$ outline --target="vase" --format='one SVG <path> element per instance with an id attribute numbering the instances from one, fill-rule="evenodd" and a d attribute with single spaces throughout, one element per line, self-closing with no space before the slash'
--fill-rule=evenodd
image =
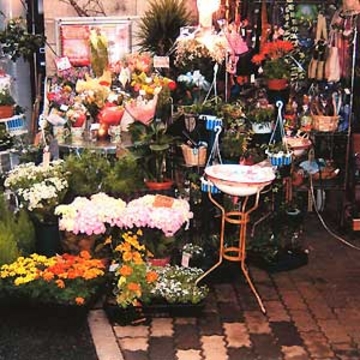
<path id="1" fill-rule="evenodd" d="M 59 253 L 61 249 L 60 242 L 60 235 L 59 231 L 58 222 L 52 223 L 44 223 L 36 221 L 34 224 L 35 225 L 36 243 L 36 253 L 50 257 L 55 255 Z"/>
<path id="2" fill-rule="evenodd" d="M 283 78 L 281 79 L 267 79 L 267 88 L 270 90 L 276 90 L 274 91 L 284 90 L 288 85 L 288 80 Z"/>
<path id="3" fill-rule="evenodd" d="M 12 118 L 11 117 L 13 116 L 14 108 L 12 105 L 4 105 L 0 106 L 0 119 Z"/>
<path id="4" fill-rule="evenodd" d="M 84 131 L 82 127 L 72 127 L 71 130 L 71 138 L 72 144 L 82 144 L 83 142 L 83 135 Z"/>
<path id="5" fill-rule="evenodd" d="M 153 181 L 145 181 L 145 183 L 146 187 L 150 190 L 156 191 L 167 190 L 171 189 L 175 181 L 168 179 L 165 180 L 161 182 Z"/>

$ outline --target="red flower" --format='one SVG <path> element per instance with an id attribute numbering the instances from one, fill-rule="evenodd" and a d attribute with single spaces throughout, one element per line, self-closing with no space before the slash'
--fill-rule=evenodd
<path id="1" fill-rule="evenodd" d="M 175 81 L 169 81 L 168 86 L 168 88 L 171 90 L 169 91 L 174 91 L 177 87 L 177 85 Z"/>

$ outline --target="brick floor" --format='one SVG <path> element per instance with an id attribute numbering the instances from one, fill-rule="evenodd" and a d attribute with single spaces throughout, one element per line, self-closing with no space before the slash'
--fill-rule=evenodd
<path id="1" fill-rule="evenodd" d="M 310 217 L 305 230 L 304 243 L 310 250 L 309 263 L 301 268 L 286 272 L 272 273 L 249 266 L 254 283 L 264 302 L 267 312 L 265 316 L 260 310 L 257 302 L 241 275 L 229 277 L 228 282 L 211 284 L 211 292 L 205 303 L 203 311 L 198 317 L 154 318 L 146 325 L 128 326 L 113 326 L 115 335 L 125 360 L 295 360 L 360 360 L 360 287 L 358 283 L 360 276 L 360 252 L 346 247 L 326 233 L 314 217 Z"/>

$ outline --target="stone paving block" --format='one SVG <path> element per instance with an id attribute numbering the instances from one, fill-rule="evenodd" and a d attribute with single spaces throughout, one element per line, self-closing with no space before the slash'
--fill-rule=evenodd
<path id="1" fill-rule="evenodd" d="M 124 350 L 131 351 L 139 351 L 139 350 L 143 351 L 147 351 L 148 349 L 148 338 L 142 337 L 125 337 L 127 338 L 122 338 L 118 340 L 120 345 L 120 348 Z"/>
<path id="2" fill-rule="evenodd" d="M 214 335 L 212 336 L 203 336 L 202 335 L 201 340 L 203 351 L 204 356 L 206 360 L 228 360 L 228 357 L 226 349 L 226 345 L 224 340 L 224 336 L 218 336 Z"/>
<path id="3" fill-rule="evenodd" d="M 124 360 L 149 360 L 147 353 L 148 352 L 140 351 L 131 351 L 123 350 L 123 354 Z M 117 360 L 115 357 L 113 360 Z"/>
<path id="4" fill-rule="evenodd" d="M 176 360 L 202 360 L 201 351 L 199 350 L 177 350 L 176 353 Z"/>
<path id="5" fill-rule="evenodd" d="M 289 312 L 291 316 L 291 318 L 295 324 L 295 325 L 300 332 L 319 331 L 319 327 L 309 311 L 305 310 L 294 310 L 290 309 Z"/>
<path id="6" fill-rule="evenodd" d="M 360 352 L 359 348 L 356 347 L 355 344 L 349 343 L 338 343 L 332 345 L 332 348 L 334 352 L 338 358 L 343 359 L 360 359 Z"/>
<path id="7" fill-rule="evenodd" d="M 222 335 L 223 333 L 222 322 L 221 322 L 218 314 L 206 313 L 204 313 L 204 316 L 200 318 L 199 319 L 198 323 L 199 329 L 201 335 Z"/>
<path id="8" fill-rule="evenodd" d="M 318 320 L 318 323 L 322 331 L 332 344 L 333 343 L 339 343 L 350 342 L 351 340 L 349 336 L 342 325 L 338 320 Z"/>
<path id="9" fill-rule="evenodd" d="M 279 295 L 276 288 L 275 288 L 273 283 L 271 282 L 267 282 L 269 283 L 256 283 L 256 287 L 259 294 L 263 301 L 274 300 L 279 300 Z"/>
<path id="10" fill-rule="evenodd" d="M 324 300 L 324 299 L 321 293 L 314 286 L 311 282 L 298 282 L 297 285 L 297 289 L 301 294 L 305 300 L 305 301 L 310 300 L 315 300 L 320 301 Z"/>
<path id="11" fill-rule="evenodd" d="M 314 315 L 315 319 L 336 319 L 336 317 L 334 313 L 331 308 L 327 305 L 325 301 L 312 300 L 307 302 L 309 308 L 313 315 Z"/>
<path id="12" fill-rule="evenodd" d="M 207 297 L 206 296 L 204 311 L 209 312 L 216 312 L 218 311 L 217 306 L 217 299 L 214 291 L 210 291 Z"/>
<path id="13" fill-rule="evenodd" d="M 289 321 L 290 319 L 286 309 L 281 301 L 277 300 L 268 300 L 270 301 L 265 301 L 264 304 L 266 310 L 266 314 L 270 321 Z"/>
<path id="14" fill-rule="evenodd" d="M 223 325 L 224 329 L 225 339 L 227 343 L 228 347 L 233 347 L 237 348 L 244 347 L 251 347 L 251 343 L 249 333 L 244 323 L 224 323 Z"/>
<path id="15" fill-rule="evenodd" d="M 331 347 L 326 337 L 320 332 L 311 331 L 311 332 L 300 333 L 303 340 L 306 348 L 310 354 L 312 358 L 322 358 L 335 359 L 335 355 L 331 348 Z"/>
<path id="16" fill-rule="evenodd" d="M 285 305 L 288 309 L 292 309 L 303 310 L 307 309 L 307 305 L 306 305 L 299 292 L 295 290 L 280 290 L 280 295 Z"/>
<path id="17" fill-rule="evenodd" d="M 249 268 L 251 275 L 253 279 L 256 283 L 262 283 L 262 282 L 266 283 L 271 282 L 271 279 L 269 275 L 266 271 L 256 267 L 252 266 L 249 267 Z"/>
<path id="18" fill-rule="evenodd" d="M 116 337 L 120 338 L 129 337 L 145 337 L 149 336 L 149 332 L 150 328 L 149 326 L 140 325 L 136 326 L 116 326 L 118 325 L 114 326 L 114 330 Z"/>
<path id="19" fill-rule="evenodd" d="M 219 302 L 227 302 L 227 303 L 236 301 L 236 294 L 232 284 L 216 284 L 215 287 L 215 291 L 216 297 Z"/>
<path id="20" fill-rule="evenodd" d="M 175 360 L 175 351 L 174 342 L 172 338 L 166 337 L 150 337 L 149 342 L 148 352 L 150 360 Z"/>
<path id="21" fill-rule="evenodd" d="M 175 344 L 177 349 L 200 349 L 201 348 L 200 339 L 198 328 L 190 324 L 186 325 L 175 325 L 174 328 L 174 334 Z"/>
<path id="22" fill-rule="evenodd" d="M 227 350 L 228 356 L 228 360 L 253 360 L 258 359 L 253 350 L 253 349 L 247 347 L 243 347 L 241 348 L 228 348 L 228 352 Z"/>
<path id="23" fill-rule="evenodd" d="M 187 317 L 177 317 L 179 318 L 174 318 L 174 324 L 177 325 L 193 325 L 195 326 L 197 322 L 197 318 Z"/>
<path id="24" fill-rule="evenodd" d="M 261 359 L 272 360 L 282 360 L 281 346 L 276 342 L 276 340 L 272 335 L 268 334 L 250 334 L 250 338 L 253 345 L 254 352 L 259 355 Z"/>
<path id="25" fill-rule="evenodd" d="M 246 324 L 249 330 L 249 333 L 260 334 L 267 334 L 271 332 L 271 330 L 268 321 L 267 323 L 267 318 L 261 312 L 255 311 L 245 311 L 244 314 Z"/>
<path id="26" fill-rule="evenodd" d="M 151 324 L 150 329 L 150 333 L 151 337 L 165 337 L 165 336 L 169 337 L 173 336 L 174 332 L 173 325 L 173 319 L 171 318 L 153 318 Z"/>
<path id="27" fill-rule="evenodd" d="M 288 346 L 303 345 L 303 342 L 297 329 L 293 323 L 291 322 L 272 322 L 271 321 L 270 326 L 275 338 L 276 338 L 280 345 Z"/>
<path id="28" fill-rule="evenodd" d="M 283 346 L 282 345 L 281 350 L 284 355 L 284 360 L 308 360 L 309 358 L 309 356 L 304 348 L 300 346 Z"/>
<path id="29" fill-rule="evenodd" d="M 243 312 L 239 305 L 235 303 L 231 303 L 219 302 L 218 305 L 219 312 L 221 320 L 227 322 L 243 322 L 244 320 Z"/>
<path id="30" fill-rule="evenodd" d="M 294 290 L 296 287 L 294 282 L 291 278 L 287 272 L 279 272 L 281 273 L 276 273 L 271 276 L 275 284 L 278 289 L 289 290 Z"/>

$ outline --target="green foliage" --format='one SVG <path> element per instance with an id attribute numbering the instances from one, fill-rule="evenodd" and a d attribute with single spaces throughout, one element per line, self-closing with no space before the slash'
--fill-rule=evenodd
<path id="1" fill-rule="evenodd" d="M 11 263 L 20 255 L 27 255 L 34 251 L 35 247 L 35 234 L 32 222 L 31 221 L 25 210 L 21 210 L 17 213 L 14 213 L 9 207 L 4 195 L 0 194 L 0 264 Z"/>
<path id="2" fill-rule="evenodd" d="M 87 196 L 101 191 L 103 179 L 105 178 L 107 173 L 111 170 L 111 164 L 108 158 L 102 153 L 85 149 L 80 155 L 74 154 L 69 154 L 65 159 L 65 168 L 69 175 L 68 181 L 69 185 L 69 191 L 72 196 Z"/>
<path id="3" fill-rule="evenodd" d="M 0 92 L 0 105 L 14 105 L 15 103 L 15 101 L 11 94 L 10 90 L 7 88 L 2 88 Z"/>
<path id="4" fill-rule="evenodd" d="M 140 20 L 137 36 L 139 40 L 137 44 L 140 48 L 141 51 L 148 51 L 157 55 L 166 55 L 168 52 L 174 44 L 176 39 L 179 35 L 180 28 L 189 25 L 191 17 L 191 13 L 187 9 L 185 0 L 151 0 L 148 9 Z"/>
<path id="5" fill-rule="evenodd" d="M 45 42 L 45 38 L 39 34 L 32 34 L 27 31 L 26 21 L 23 17 L 19 17 L 8 20 L 6 27 L 0 32 L 0 41 L 3 54 L 10 56 L 11 60 L 15 61 L 22 56 L 26 61 L 32 59 L 34 53 L 37 52 L 40 47 L 44 46 Z"/>

